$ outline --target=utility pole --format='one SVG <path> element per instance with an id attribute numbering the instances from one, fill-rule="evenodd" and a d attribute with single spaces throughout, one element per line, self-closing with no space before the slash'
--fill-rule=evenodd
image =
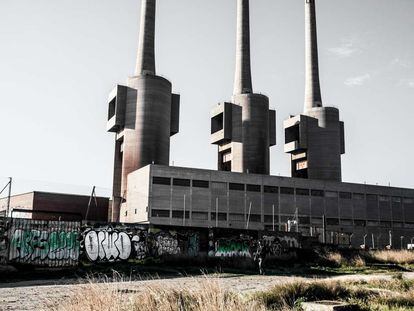
<path id="1" fill-rule="evenodd" d="M 216 197 L 216 228 L 218 228 L 218 215 L 219 203 L 219 199 L 220 198 Z"/>
<path id="2" fill-rule="evenodd" d="M 326 244 L 326 218 L 324 214 L 322 218 L 323 222 L 323 244 Z"/>
<path id="3" fill-rule="evenodd" d="M 9 177 L 9 181 L 8 182 L 0 192 L 0 195 L 7 187 L 8 189 L 8 198 L 7 200 L 6 215 L 4 216 L 8 217 L 10 209 L 11 192 L 12 182 L 12 177 Z"/>
<path id="4" fill-rule="evenodd" d="M 248 231 L 249 225 L 250 217 L 252 205 L 252 202 L 250 202 L 248 215 L 247 219 L 246 228 Z"/>
<path id="5" fill-rule="evenodd" d="M 98 206 L 96 196 L 96 191 L 95 193 L 96 187 L 97 186 L 93 186 L 93 187 L 89 200 L 87 210 L 85 216 L 85 221 L 87 221 L 90 209 L 91 203 L 92 203 L 92 199 L 94 199 L 96 209 Z"/>

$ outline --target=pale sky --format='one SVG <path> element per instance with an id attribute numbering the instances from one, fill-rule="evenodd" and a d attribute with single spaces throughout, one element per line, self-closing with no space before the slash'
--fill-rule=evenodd
<path id="1" fill-rule="evenodd" d="M 112 184 L 114 134 L 106 133 L 107 95 L 116 84 L 125 84 L 127 77 L 133 74 L 138 41 L 140 0 L 0 0 L 0 110 L 1 120 L 0 191 L 6 176 L 16 177 L 16 190 L 42 190 L 44 185 L 61 185 L 47 190 L 62 191 L 76 191 L 74 185 L 86 190 L 94 184 L 109 191 Z M 317 0 L 317 10 L 322 93 L 324 105 L 339 107 L 346 132 L 346 153 L 343 157 L 343 181 L 410 187 L 414 187 L 413 143 L 414 123 L 414 0 Z M 157 73 L 168 78 L 173 84 L 174 91 L 181 93 L 180 133 L 171 139 L 171 160 L 177 166 L 216 169 L 216 146 L 209 145 L 210 125 L 210 111 L 219 101 L 231 100 L 235 60 L 236 0 L 157 0 L 156 54 Z M 304 98 L 304 0 L 251 0 L 252 67 L 254 91 L 269 96 L 272 108 L 277 110 L 277 146 L 271 148 L 271 172 L 275 175 L 289 176 L 289 156 L 283 153 L 283 120 L 302 111 Z"/>

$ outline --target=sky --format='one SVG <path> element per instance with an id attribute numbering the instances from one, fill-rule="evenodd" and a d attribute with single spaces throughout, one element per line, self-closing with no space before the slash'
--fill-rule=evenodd
<path id="1" fill-rule="evenodd" d="M 94 184 L 109 194 L 112 182 L 114 135 L 106 132 L 107 98 L 115 84 L 125 84 L 127 77 L 133 75 L 138 41 L 140 0 L 0 0 L 0 7 L 0 138 L 0 191 L 8 176 L 15 177 L 14 192 L 47 189 L 54 191 L 89 191 Z M 317 0 L 317 8 L 321 83 L 324 106 L 337 106 L 345 123 L 346 139 L 346 153 L 342 158 L 343 181 L 414 188 L 413 142 L 414 124 L 414 0 Z M 157 73 L 173 82 L 173 90 L 181 94 L 180 133 L 171 138 L 171 163 L 177 166 L 216 169 L 216 146 L 210 145 L 210 111 L 217 103 L 231 99 L 235 64 L 236 0 L 157 0 L 156 59 Z M 289 176 L 289 155 L 283 153 L 283 120 L 302 111 L 304 99 L 304 0 L 251 0 L 252 71 L 254 92 L 269 95 L 271 106 L 277 110 L 277 146 L 271 148 L 271 171 L 273 175 Z"/>

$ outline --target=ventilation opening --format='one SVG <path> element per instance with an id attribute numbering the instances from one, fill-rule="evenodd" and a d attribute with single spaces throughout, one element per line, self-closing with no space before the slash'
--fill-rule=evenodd
<path id="1" fill-rule="evenodd" d="M 223 123 L 224 117 L 224 113 L 220 113 L 219 115 L 214 116 L 211 120 L 211 134 L 213 134 L 217 132 L 222 130 L 224 127 L 224 121 Z"/>
<path id="2" fill-rule="evenodd" d="M 109 104 L 108 113 L 108 120 L 112 119 L 115 115 L 116 111 L 116 96 L 114 99 L 113 98 Z"/>

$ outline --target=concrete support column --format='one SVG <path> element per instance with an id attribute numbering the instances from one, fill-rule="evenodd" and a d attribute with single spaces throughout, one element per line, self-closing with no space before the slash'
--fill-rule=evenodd
<path id="1" fill-rule="evenodd" d="M 138 51 L 136 69 L 135 76 L 143 75 L 155 75 L 156 72 L 155 67 L 155 26 L 156 4 L 156 0 L 142 0 L 141 15 L 141 19 Z"/>

